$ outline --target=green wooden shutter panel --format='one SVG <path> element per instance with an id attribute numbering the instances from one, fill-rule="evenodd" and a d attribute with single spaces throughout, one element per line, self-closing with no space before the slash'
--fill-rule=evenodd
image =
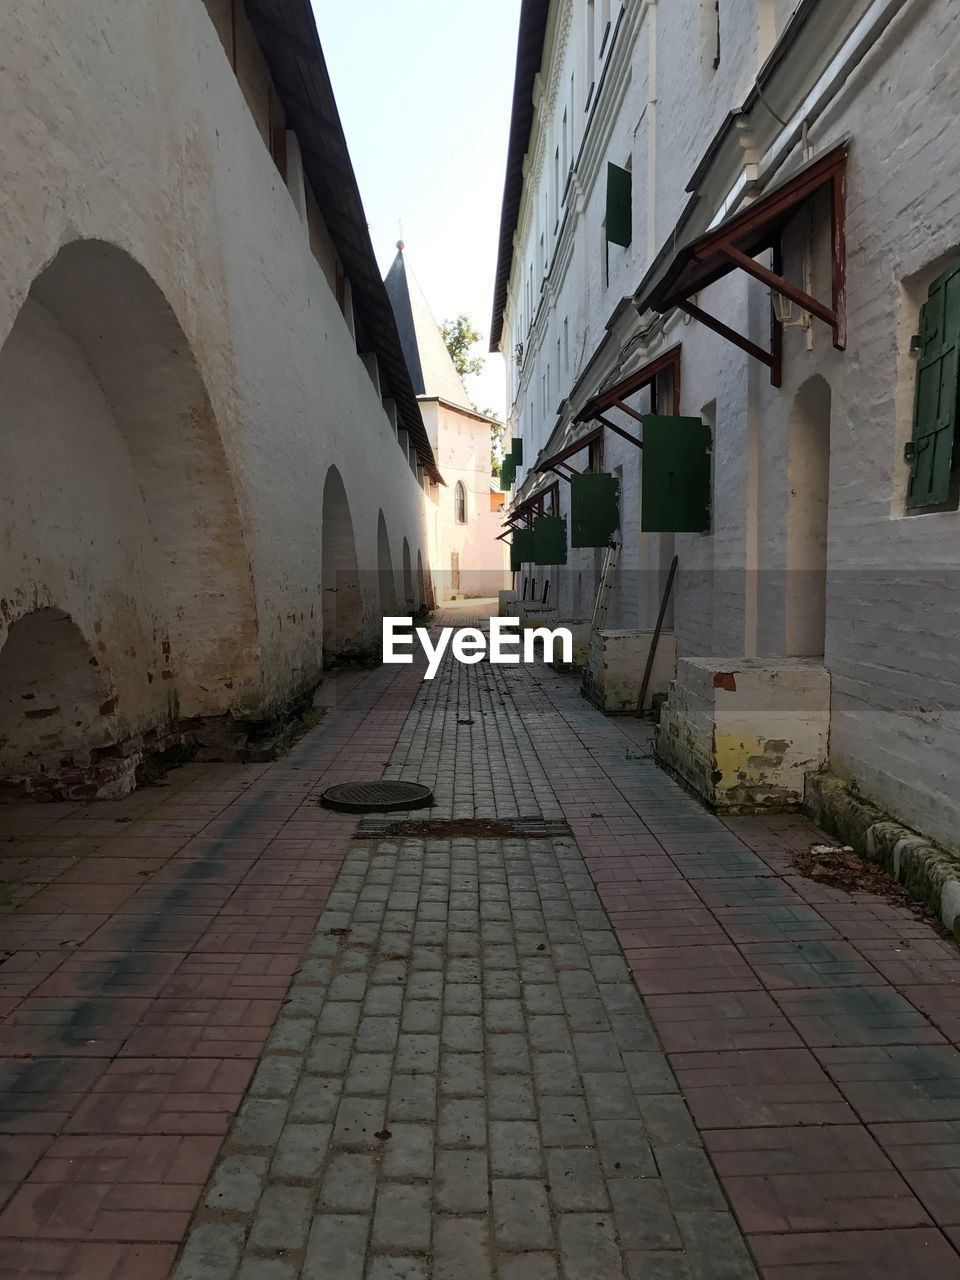
<path id="1" fill-rule="evenodd" d="M 511 571 L 517 572 L 521 570 L 523 564 L 532 562 L 534 558 L 533 531 L 529 529 L 519 529 L 514 532 L 511 545 Z"/>
<path id="2" fill-rule="evenodd" d="M 522 438 L 516 437 L 512 440 L 510 455 L 516 467 L 523 464 L 523 445 Z"/>
<path id="3" fill-rule="evenodd" d="M 571 546 L 577 548 L 606 546 L 620 525 L 620 483 L 615 476 L 604 473 L 583 473 L 571 477 L 570 489 L 571 503 Z"/>
<path id="4" fill-rule="evenodd" d="M 503 460 L 501 464 L 500 481 L 500 487 L 502 492 L 508 492 L 514 484 L 516 466 L 511 456 L 507 455 Z"/>
<path id="5" fill-rule="evenodd" d="M 555 516 L 540 516 L 535 519 L 533 524 L 534 562 L 538 565 L 560 565 L 567 563 L 567 550 L 566 519 Z"/>
<path id="6" fill-rule="evenodd" d="M 649 415 L 644 417 L 641 471 L 642 506 L 641 511 L 641 531 L 646 532 L 706 532 L 709 528 L 711 469 L 710 457 L 711 429 L 698 418 Z"/>
<path id="7" fill-rule="evenodd" d="M 907 497 L 907 509 L 946 504 L 950 500 L 957 430 L 958 402 L 960 395 L 960 262 L 933 282 L 921 314 L 920 353 L 917 371 L 913 438 L 911 451 L 912 465 Z"/>
<path id="8" fill-rule="evenodd" d="M 607 178 L 606 221 L 606 241 L 628 248 L 632 240 L 632 172 L 608 161 Z"/>

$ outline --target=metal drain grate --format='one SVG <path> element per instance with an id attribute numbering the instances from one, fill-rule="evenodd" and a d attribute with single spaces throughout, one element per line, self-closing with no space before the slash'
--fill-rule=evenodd
<path id="1" fill-rule="evenodd" d="M 401 781 L 364 781 L 339 784 L 327 789 L 320 797 L 320 804 L 329 809 L 347 813 L 388 812 L 429 807 L 433 802 L 433 790 L 421 784 Z"/>
<path id="2" fill-rule="evenodd" d="M 571 836 L 571 830 L 565 821 L 536 818 L 484 819 L 454 819 L 432 818 L 393 821 L 381 818 L 366 818 L 358 823 L 354 839 L 402 837 L 447 838 L 465 837 L 474 838 L 512 838 L 533 839 Z"/>

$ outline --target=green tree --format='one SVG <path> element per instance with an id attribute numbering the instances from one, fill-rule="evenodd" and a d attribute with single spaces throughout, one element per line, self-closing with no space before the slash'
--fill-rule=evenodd
<path id="1" fill-rule="evenodd" d="M 501 471 L 503 452 L 502 442 L 505 430 L 504 424 L 496 420 L 491 426 L 491 473 L 493 477 L 499 478 Z M 496 419 L 496 415 L 488 409 L 486 416 Z"/>
<path id="2" fill-rule="evenodd" d="M 462 313 L 454 320 L 445 320 L 440 328 L 447 349 L 460 376 L 476 375 L 482 372 L 485 362 L 481 356 L 470 355 L 473 346 L 482 340 L 482 336 L 473 326 L 468 316 Z M 499 478 L 502 458 L 502 440 L 505 428 L 499 421 L 495 412 L 489 409 L 480 410 L 473 404 L 474 410 L 493 420 L 491 427 L 491 475 Z"/>
<path id="3" fill-rule="evenodd" d="M 442 336 L 456 368 L 461 377 L 479 374 L 484 366 L 484 359 L 478 356 L 473 358 L 470 354 L 471 348 L 481 340 L 481 335 L 472 325 L 468 317 L 461 313 L 454 321 L 445 320 L 441 327 Z"/>

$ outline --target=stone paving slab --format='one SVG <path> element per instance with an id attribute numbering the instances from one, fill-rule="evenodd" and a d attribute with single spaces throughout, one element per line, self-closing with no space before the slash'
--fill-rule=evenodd
<path id="1" fill-rule="evenodd" d="M 352 821 L 317 809 L 317 788 L 382 769 L 418 686 L 417 677 L 392 670 L 334 681 L 324 725 L 275 765 L 193 765 L 170 773 L 163 787 L 146 788 L 121 801 L 94 805 L 4 806 L 0 820 L 0 993 L 0 1275 L 142 1280 L 167 1277 L 231 1124 L 247 1092 L 263 1092 L 256 1062 L 283 1009 L 291 980 L 348 848 Z"/>
<path id="2" fill-rule="evenodd" d="M 340 705 L 289 759 L 268 767 L 195 767 L 175 773 L 165 794 L 142 792 L 117 805 L 15 811 L 15 840 L 0 844 L 0 881 L 10 909 L 0 927 L 12 963 L 0 966 L 0 1205 L 0 1280 L 15 1276 L 177 1280 L 635 1280 L 662 1277 L 799 1280 L 960 1275 L 959 954 L 902 906 L 804 881 L 790 856 L 822 838 L 801 816 L 717 820 L 654 766 L 644 725 L 605 719 L 580 699 L 575 682 L 547 670 L 447 666 L 431 686 L 407 667 L 346 680 Z M 432 830 L 393 837 L 316 808 L 320 782 L 384 775 L 436 784 L 435 823 L 493 819 L 508 825 L 498 838 Z M 463 609 L 444 622 L 475 625 Z"/>
<path id="3" fill-rule="evenodd" d="M 960 952 L 905 906 L 830 888 L 796 875 L 791 854 L 828 839 L 800 815 L 717 819 L 635 749 L 636 736 L 585 708 L 573 684 L 541 670 L 505 678 L 611 919 L 682 1094 L 762 1276 L 782 1280 L 871 1280 L 928 1275 L 959 1277 L 960 1158 L 956 1127 L 960 1094 Z"/>
<path id="4" fill-rule="evenodd" d="M 436 786 L 431 835 L 369 839 L 370 823 L 361 822 L 232 1132 L 176 1272 L 176 1280 L 268 1274 L 360 1280 L 387 1276 L 626 1280 L 633 1277 L 750 1277 L 754 1266 L 687 1110 L 577 844 L 570 836 L 529 837 L 530 821 L 557 822 L 563 811 L 496 669 L 447 663 L 435 681 L 422 687 L 397 741 L 386 775 Z M 519 823 L 514 837 L 444 836 L 444 823 L 477 818 Z"/>

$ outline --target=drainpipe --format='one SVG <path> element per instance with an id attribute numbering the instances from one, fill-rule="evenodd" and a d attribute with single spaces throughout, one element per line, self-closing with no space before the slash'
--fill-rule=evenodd
<path id="1" fill-rule="evenodd" d="M 657 55 L 658 33 L 658 0 L 648 0 L 645 19 L 649 26 L 647 39 L 648 45 L 648 90 L 647 113 L 648 117 L 647 146 L 647 264 L 652 263 L 657 255 L 658 243 L 656 231 L 657 153 L 657 95 L 658 89 L 657 76 L 658 66 Z"/>

